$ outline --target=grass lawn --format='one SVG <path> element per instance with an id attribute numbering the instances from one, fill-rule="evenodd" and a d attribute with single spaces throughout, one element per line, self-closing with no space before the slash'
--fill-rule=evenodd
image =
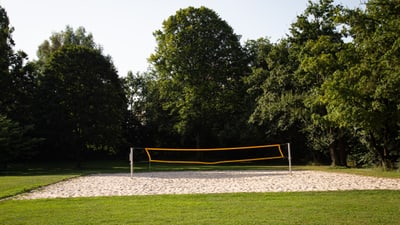
<path id="1" fill-rule="evenodd" d="M 14 167 L 10 171 L 0 173 L 0 204 L 0 224 L 364 224 L 400 224 L 400 191 L 352 191 L 330 192 L 280 193 L 252 193 L 185 195 L 166 195 L 144 196 L 114 197 L 82 198 L 31 200 L 12 200 L 3 198 L 41 186 L 46 185 L 76 176 L 91 173 L 129 172 L 129 165 L 125 162 L 111 163 L 97 162 L 84 165 L 84 170 L 73 170 L 68 166 L 58 164 L 52 165 L 29 165 L 24 167 Z M 243 165 L 209 166 L 157 164 L 152 164 L 151 171 L 192 170 L 261 169 L 286 170 L 288 166 L 268 166 L 255 164 Z M 319 170 L 331 172 L 340 172 L 381 177 L 400 178 L 399 171 L 385 172 L 374 169 L 338 169 L 325 166 L 296 166 L 293 170 Z M 136 164 L 134 172 L 145 172 L 149 169 L 147 164 Z"/>
<path id="2" fill-rule="evenodd" d="M 40 175 L 22 176 L 14 175 L 0 176 L 0 199 L 11 196 L 31 190 L 36 188 L 54 183 L 73 177 L 78 175 L 70 174 L 61 174 L 59 175 Z"/>
<path id="3" fill-rule="evenodd" d="M 319 192 L 297 193 L 246 193 L 224 194 L 190 195 L 170 195 L 115 197 L 79 198 L 43 200 L 9 200 L 0 202 L 0 224 L 134 224 L 357 224 L 370 225 L 385 224 L 398 224 L 400 220 L 400 191 L 347 191 L 345 192 Z"/>
<path id="4" fill-rule="evenodd" d="M 343 168 L 341 167 L 337 168 L 333 168 L 329 166 L 294 166 L 294 170 L 316 170 L 320 171 L 331 172 L 344 173 L 357 175 L 368 176 L 386 178 L 400 178 L 400 170 L 384 171 L 380 168 Z"/>

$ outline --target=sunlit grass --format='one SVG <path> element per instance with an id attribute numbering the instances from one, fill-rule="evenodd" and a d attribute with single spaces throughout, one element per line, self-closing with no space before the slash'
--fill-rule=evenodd
<path id="1" fill-rule="evenodd" d="M 335 172 L 351 174 L 358 175 L 369 176 L 385 178 L 400 178 L 400 171 L 398 170 L 385 171 L 381 168 L 349 168 L 341 167 L 319 166 L 295 166 L 294 169 L 297 170 L 315 170 L 329 172 Z"/>
<path id="2" fill-rule="evenodd" d="M 400 191 L 349 191 L 327 192 L 282 193 L 245 193 L 223 194 L 171 195 L 82 198 L 28 200 L 19 200 L 3 199 L 8 196 L 12 196 L 35 188 L 64 180 L 76 176 L 95 173 L 129 173 L 129 164 L 125 162 L 90 162 L 83 164 L 83 168 L 79 170 L 73 169 L 73 165 L 69 163 L 35 164 L 14 166 L 8 171 L 0 173 L 0 209 L 0 224 L 365 224 L 394 224 L 400 221 Z M 208 170 L 288 170 L 287 165 L 273 166 L 266 164 L 189 165 L 175 164 L 153 164 L 149 167 L 148 163 L 135 163 L 135 172 L 161 171 Z M 314 170 L 393 178 L 400 178 L 400 174 L 396 171 L 386 172 L 376 169 L 362 169 L 332 168 L 328 166 L 294 166 L 292 170 Z"/>
<path id="3" fill-rule="evenodd" d="M 400 191 L 345 191 L 341 192 L 270 193 L 248 193 L 193 195 L 166 195 L 115 197 L 77 198 L 43 200 L 9 200 L 0 202 L 0 224 L 284 224 L 361 224 L 365 225 L 386 224 L 396 224 L 400 219 Z"/>
<path id="4" fill-rule="evenodd" d="M 16 175 L 8 176 L 0 176 L 0 199 L 3 198 L 16 195 L 36 188 L 47 185 L 67 179 L 78 175 L 76 174 L 56 174 L 54 175 L 24 175 L 20 176 Z"/>

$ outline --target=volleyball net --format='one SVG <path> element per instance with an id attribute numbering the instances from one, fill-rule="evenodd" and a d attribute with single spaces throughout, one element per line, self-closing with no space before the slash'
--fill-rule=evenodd
<path id="1" fill-rule="evenodd" d="M 213 165 L 215 164 L 230 163 L 249 162 L 285 158 L 280 144 L 274 144 L 270 145 L 252 146 L 242 147 L 220 148 L 205 148 L 201 149 L 181 148 L 144 148 L 150 162 L 167 163 L 198 164 Z"/>
<path id="2" fill-rule="evenodd" d="M 181 148 L 144 148 L 146 156 L 147 154 L 150 169 L 151 162 L 163 163 L 186 164 L 199 164 L 212 165 L 226 163 L 237 163 L 257 161 L 288 158 L 288 167 L 290 175 L 292 175 L 292 169 L 291 156 L 290 143 L 285 144 L 277 144 L 254 146 L 223 148 L 205 148 L 201 149 Z M 131 177 L 133 177 L 134 157 L 134 148 L 130 147 L 130 156 L 129 154 L 131 173 Z M 287 154 L 285 155 L 282 146 L 284 146 Z"/>

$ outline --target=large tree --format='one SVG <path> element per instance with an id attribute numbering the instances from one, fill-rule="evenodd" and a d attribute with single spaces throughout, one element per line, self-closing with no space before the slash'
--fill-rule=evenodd
<path id="1" fill-rule="evenodd" d="M 165 110 L 176 116 L 175 128 L 181 135 L 194 141 L 197 147 L 209 145 L 213 142 L 223 142 L 223 138 L 233 138 L 229 135 L 238 134 L 235 127 L 239 121 L 237 117 L 241 109 L 244 90 L 241 79 L 246 70 L 246 58 L 239 42 L 239 36 L 234 33 L 232 28 L 213 11 L 204 7 L 196 8 L 190 7 L 178 11 L 163 22 L 163 28 L 154 33 L 157 43 L 157 47 L 155 53 L 151 55 L 150 60 L 159 76 L 157 81 L 159 85 L 161 101 Z"/>
<path id="2" fill-rule="evenodd" d="M 399 99 L 400 89 L 400 36 L 400 2 L 396 0 L 370 0 L 366 5 L 366 9 L 347 10 L 344 19 L 354 43 L 350 45 L 341 54 L 341 60 L 346 69 L 336 73 L 334 77 L 324 84 L 325 102 L 328 106 L 328 111 L 330 119 L 337 122 L 342 127 L 348 127 L 355 131 L 376 157 L 379 164 L 385 168 L 390 168 L 400 153 L 399 149 L 400 113 L 399 109 L 400 103 Z"/>
<path id="3" fill-rule="evenodd" d="M 343 36 L 337 26 L 335 19 L 343 8 L 339 5 L 334 5 L 332 0 L 321 0 L 317 3 L 310 2 L 303 15 L 299 16 L 297 22 L 292 25 L 292 35 L 291 40 L 300 49 L 298 56 L 300 63 L 295 75 L 301 90 L 301 94 L 303 98 L 304 110 L 303 121 L 304 119 L 304 131 L 307 135 L 310 147 L 316 150 L 325 152 L 328 150 L 332 166 L 347 166 L 347 157 L 346 140 L 348 140 L 345 129 L 340 127 L 335 123 L 326 118 L 327 114 L 326 105 L 319 101 L 321 94 L 321 85 L 328 79 L 338 70 L 342 68 L 337 55 L 344 46 Z"/>
<path id="4" fill-rule="evenodd" d="M 316 3 L 310 1 L 308 6 L 291 26 L 290 33 L 287 39 L 282 40 L 272 48 L 265 58 L 266 66 L 253 66 L 253 73 L 250 77 L 256 85 L 251 90 L 261 90 L 254 112 L 249 121 L 261 124 L 269 124 L 269 132 L 276 133 L 290 132 L 292 137 L 298 137 L 298 132 L 292 132 L 299 129 L 307 136 L 309 147 L 316 150 L 325 152 L 329 149 L 332 165 L 346 165 L 346 155 L 341 141 L 345 133 L 333 123 L 326 119 L 326 106 L 317 101 L 320 91 L 320 87 L 326 79 L 330 77 L 340 66 L 337 62 L 335 54 L 341 49 L 342 41 L 342 36 L 336 28 L 335 16 L 341 10 L 341 6 L 334 6 L 332 0 L 321 0 Z M 265 77 L 263 82 L 259 82 L 260 76 Z"/>
<path id="5" fill-rule="evenodd" d="M 149 71 L 147 72 L 134 74 L 130 72 L 123 80 L 129 105 L 127 125 L 127 136 L 130 143 L 135 146 L 179 146 L 180 140 L 178 135 L 175 129 L 171 129 L 176 122 L 176 117 L 170 114 L 168 111 L 164 110 L 160 102 L 160 94 L 156 77 L 154 71 Z"/>
<path id="6" fill-rule="evenodd" d="M 9 20 L 5 9 L 0 6 L 0 105 L 1 129 L 0 136 L 1 148 L 0 146 L 1 163 L 5 163 L 16 158 L 22 153 L 27 154 L 32 148 L 34 143 L 37 143 L 38 139 L 32 138 L 32 134 L 27 131 L 32 131 L 33 123 L 32 109 L 33 105 L 33 94 L 35 87 L 35 80 L 33 74 L 33 69 L 32 64 L 25 65 L 27 55 L 21 51 L 15 52 L 13 49 L 15 44 L 12 38 L 13 29 L 9 23 Z"/>
<path id="7" fill-rule="evenodd" d="M 122 134 L 122 127 L 126 105 L 123 89 L 114 66 L 108 57 L 104 56 L 97 50 L 82 46 L 72 45 L 61 47 L 50 56 L 44 67 L 43 75 L 40 81 L 40 89 L 38 95 L 42 104 L 42 127 L 49 145 L 55 149 L 61 149 L 65 148 L 79 163 L 82 158 L 82 153 L 86 150 L 98 150 L 115 151 L 118 146 L 121 142 Z"/>
<path id="8" fill-rule="evenodd" d="M 7 97 L 8 88 L 11 84 L 9 72 L 10 62 L 10 58 L 13 54 L 13 50 L 14 42 L 11 37 L 12 29 L 9 23 L 9 20 L 5 9 L 0 6 L 0 86 L 0 103 L 3 112 L 5 102 L 4 102 Z"/>

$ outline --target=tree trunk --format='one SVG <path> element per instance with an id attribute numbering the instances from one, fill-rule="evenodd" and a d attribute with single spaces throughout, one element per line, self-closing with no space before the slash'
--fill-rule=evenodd
<path id="1" fill-rule="evenodd" d="M 347 164 L 347 154 L 345 142 L 343 138 L 343 137 L 339 139 L 338 142 L 337 148 L 336 148 L 338 156 L 337 158 L 338 158 L 337 166 L 341 166 L 345 167 L 349 166 Z"/>
<path id="2" fill-rule="evenodd" d="M 386 150 L 385 148 L 381 149 L 377 144 L 377 142 L 374 135 L 371 133 L 369 134 L 370 138 L 370 142 L 373 147 L 378 154 L 380 162 L 381 165 L 384 171 L 387 171 L 388 167 L 386 154 Z"/>
<path id="3" fill-rule="evenodd" d="M 382 161 L 381 159 L 382 163 L 382 166 L 384 170 L 385 171 L 393 169 L 393 166 L 389 156 L 388 155 L 388 151 L 386 146 L 384 146 L 382 152 Z"/>
<path id="4" fill-rule="evenodd" d="M 333 167 L 337 166 L 337 156 L 335 146 L 334 142 L 333 144 L 332 142 L 329 146 L 329 150 L 331 161 L 331 166 Z"/>

